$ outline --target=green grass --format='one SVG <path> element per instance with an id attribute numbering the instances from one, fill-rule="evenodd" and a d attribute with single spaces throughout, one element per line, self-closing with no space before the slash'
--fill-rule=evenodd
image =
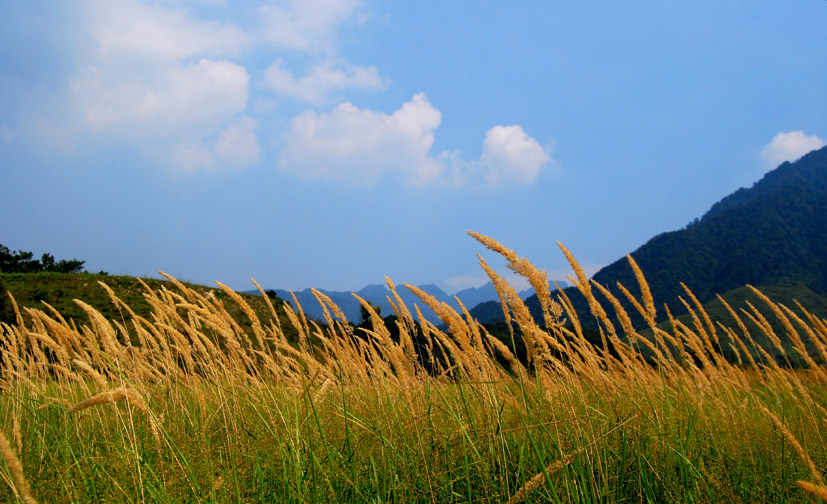
<path id="1" fill-rule="evenodd" d="M 549 476 L 550 483 L 527 495 L 531 502 L 810 502 L 795 486 L 796 479 L 809 479 L 806 467 L 756 406 L 757 401 L 775 403 L 773 408 L 810 451 L 820 468 L 826 463 L 824 439 L 802 420 L 811 415 L 796 398 L 757 388 L 712 391 L 707 397 L 681 387 L 608 391 L 573 385 L 545 389 L 537 383 L 522 389 L 518 383 L 480 384 L 426 384 L 415 397 L 416 410 L 412 412 L 402 394 L 384 388 L 331 390 L 321 396 L 273 386 L 261 391 L 218 386 L 204 390 L 204 405 L 190 386 L 166 386 L 153 390 L 146 400 L 163 426 L 163 442 L 158 446 L 144 417 L 132 407 L 108 405 L 69 415 L 66 407 L 45 401 L 25 388 L 5 394 L 0 404 L 3 429 L 10 433 L 12 412 L 20 416 L 23 464 L 36 496 L 43 502 L 501 502 L 555 461 L 574 453 L 571 463 Z M 524 397 L 525 409 L 517 409 L 501 397 Z M 60 396 L 71 402 L 86 395 L 80 388 L 73 398 L 63 389 Z M 818 404 L 827 402 L 824 390 L 811 389 Z M 0 490 L 2 501 L 15 500 L 7 485 Z"/>

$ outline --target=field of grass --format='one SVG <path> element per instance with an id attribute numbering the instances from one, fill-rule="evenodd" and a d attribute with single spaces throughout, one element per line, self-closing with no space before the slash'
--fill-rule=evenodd
<path id="1" fill-rule="evenodd" d="M 528 350 L 526 359 L 515 358 L 510 343 L 491 337 L 480 324 L 408 285 L 441 319 L 429 322 L 395 296 L 395 329 L 373 313 L 370 328 L 355 328 L 321 292 L 316 296 L 329 313 L 322 325 L 287 307 L 269 305 L 266 318 L 232 290 L 202 291 L 175 281 L 142 292 L 148 311 L 138 313 L 105 283 L 100 286 L 120 315 L 108 318 L 91 306 L 80 304 L 85 318 L 72 321 L 45 307 L 20 309 L 16 324 L 1 326 L 0 343 L 3 347 L 0 402 L 1 502 L 50 502 L 808 502 L 827 497 L 822 472 L 827 465 L 827 441 L 820 433 L 827 420 L 827 321 L 794 312 L 752 291 L 787 331 L 781 336 L 749 310 L 736 311 L 732 328 L 712 324 L 698 304 L 690 324 L 671 319 L 668 331 L 658 324 L 669 315 L 656 309 L 642 275 L 638 275 L 642 297 L 632 300 L 648 326 L 635 329 L 621 310 L 614 325 L 594 300 L 603 288 L 588 282 L 574 259 L 563 248 L 577 275 L 574 282 L 591 303 L 593 313 L 574 313 L 566 299 L 552 300 L 545 274 L 490 238 L 473 234 L 481 243 L 505 256 L 512 269 L 530 280 L 544 306 L 544 320 L 533 320 L 517 293 L 480 258 L 481 264 L 501 294 L 504 311 Z M 594 316 L 600 321 L 602 341 L 596 346 L 584 339 L 578 320 Z M 726 338 L 741 361 L 723 359 L 720 339 Z M 775 345 L 776 359 L 754 343 L 759 336 Z M 754 318 L 761 335 L 742 322 Z"/>

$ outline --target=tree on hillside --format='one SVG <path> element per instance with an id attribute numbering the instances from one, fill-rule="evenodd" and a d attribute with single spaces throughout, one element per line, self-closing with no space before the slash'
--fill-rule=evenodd
<path id="1" fill-rule="evenodd" d="M 40 260 L 33 259 L 33 253 L 26 251 L 12 251 L 0 243 L 0 272 L 9 273 L 28 273 L 44 271 L 66 273 L 78 273 L 82 271 L 85 261 L 75 259 L 55 261 L 54 255 L 46 253 L 42 255 Z"/>
<path id="2" fill-rule="evenodd" d="M 54 256 L 45 252 L 41 258 L 40 262 L 42 266 L 42 271 L 48 271 L 66 273 L 78 273 L 82 271 L 85 261 L 75 259 L 69 260 L 62 260 L 55 262 Z"/>
<path id="3" fill-rule="evenodd" d="M 13 252 L 6 247 L 0 244 L 0 272 L 16 273 L 17 272 L 31 272 L 40 270 L 40 263 L 32 258 L 33 256 L 32 252 L 16 251 Z"/>
<path id="4" fill-rule="evenodd" d="M 372 324 L 370 315 L 368 310 L 362 305 L 360 305 L 360 317 L 361 321 L 358 327 L 368 327 L 372 329 Z M 378 316 L 379 315 L 381 318 L 381 307 L 372 303 L 370 303 L 371 306 Z"/>
<path id="5" fill-rule="evenodd" d="M 272 300 L 277 300 L 282 301 L 275 290 L 271 289 L 269 289 L 265 291 L 266 296 Z"/>

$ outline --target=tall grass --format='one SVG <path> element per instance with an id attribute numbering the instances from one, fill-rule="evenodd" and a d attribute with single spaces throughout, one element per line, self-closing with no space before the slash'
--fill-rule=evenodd
<path id="1" fill-rule="evenodd" d="M 641 297 L 618 285 L 617 294 L 588 280 L 570 253 L 560 246 L 576 273 L 571 280 L 589 302 L 591 314 L 575 313 L 569 298 L 551 293 L 545 273 L 489 237 L 470 233 L 485 246 L 503 255 L 513 271 L 526 277 L 539 295 L 544 320 L 535 320 L 514 289 L 481 258 L 479 262 L 497 288 L 512 335 L 504 341 L 493 336 L 463 308 L 459 312 L 412 286 L 408 286 L 441 320 L 427 321 L 417 306 L 406 306 L 389 279 L 395 327 L 391 327 L 361 298 L 371 324 L 357 329 L 322 292 L 314 292 L 326 315 L 322 324 L 285 305 L 287 319 L 281 322 L 273 305 L 271 322 L 263 325 L 241 296 L 219 283 L 228 300 L 240 307 L 250 324 L 234 319 L 221 299 L 194 291 L 168 276 L 169 286 L 144 292 L 153 310 L 149 318 L 139 316 L 102 284 L 124 317 L 112 321 L 78 300 L 89 321 L 65 320 L 51 308 L 17 310 L 17 323 L 1 327 L 0 450 L 4 455 L 2 501 L 51 502 L 805 502 L 827 495 L 821 472 L 827 462 L 827 446 L 820 430 L 827 420 L 827 368 L 827 322 L 805 312 L 803 318 L 763 297 L 788 333 L 776 336 L 758 309 L 733 313 L 738 327 L 715 326 L 687 288 L 686 305 L 694 320 L 690 327 L 656 306 L 642 273 L 631 258 Z M 770 357 L 741 321 L 754 320 L 781 354 L 805 365 L 796 369 Z M 601 341 L 595 345 L 584 334 L 581 317 L 596 317 Z M 636 329 L 624 307 L 632 305 L 647 325 Z M 724 359 L 720 341 L 727 340 L 741 360 Z M 616 313 L 609 317 L 596 296 L 603 296 Z M 671 332 L 661 328 L 661 320 L 671 321 Z M 517 357 L 517 341 L 527 355 Z"/>

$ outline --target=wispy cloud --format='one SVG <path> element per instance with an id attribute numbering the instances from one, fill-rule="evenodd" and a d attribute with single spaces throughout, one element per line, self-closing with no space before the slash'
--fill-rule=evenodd
<path id="1" fill-rule="evenodd" d="M 166 65 L 127 74 L 104 65 L 93 66 L 86 71 L 84 76 L 74 82 L 73 89 L 77 103 L 82 109 L 88 126 L 110 132 L 115 130 L 122 134 L 141 136 L 164 134 L 183 128 L 212 129 L 245 110 L 249 92 L 249 75 L 244 67 L 233 62 L 202 59 L 195 63 Z"/>
<path id="2" fill-rule="evenodd" d="M 193 141 L 184 141 L 177 144 L 170 148 L 169 153 L 176 167 L 188 172 L 194 172 L 198 170 L 215 168 L 215 160 L 209 148 L 201 142 Z"/>
<path id="3" fill-rule="evenodd" d="M 96 0 L 88 3 L 87 16 L 89 31 L 94 40 L 96 57 L 99 61 L 115 65 L 118 60 L 129 59 L 125 63 L 132 64 L 137 60 L 170 60 L 175 61 L 197 55 L 213 57 L 238 57 L 251 42 L 250 38 L 244 31 L 230 24 L 196 19 L 186 10 L 146 4 L 129 0 Z"/>
<path id="4" fill-rule="evenodd" d="M 349 21 L 359 22 L 360 17 L 355 15 L 362 3 L 357 0 L 292 0 L 276 5 L 265 5 L 259 8 L 261 19 L 259 38 L 266 46 L 291 55 L 290 61 L 299 68 L 291 68 L 281 57 L 274 59 L 265 72 L 263 85 L 280 96 L 318 105 L 342 99 L 336 93 L 349 89 L 366 90 L 380 90 L 386 87 L 387 79 L 380 76 L 379 71 L 375 66 L 352 65 L 339 51 L 339 30 Z"/>
<path id="5" fill-rule="evenodd" d="M 304 76 L 296 78 L 292 72 L 284 68 L 282 60 L 277 60 L 265 72 L 264 84 L 270 89 L 280 94 L 315 104 L 320 104 L 329 100 L 333 92 L 348 89 L 371 90 L 383 89 L 386 85 L 385 79 L 381 78 L 376 67 L 372 66 L 353 66 L 346 63 L 337 65 L 329 61 L 313 64 L 308 69 Z"/>
<path id="6" fill-rule="evenodd" d="M 776 135 L 769 144 L 763 147 L 760 156 L 763 162 L 765 170 L 769 170 L 774 168 L 785 161 L 794 161 L 813 150 L 821 148 L 827 144 L 823 139 L 815 135 L 807 135 L 802 131 L 798 130 L 789 132 L 781 132 Z"/>
<path id="7" fill-rule="evenodd" d="M 258 160 L 261 150 L 256 133 L 258 126 L 258 121 L 251 117 L 243 117 L 223 130 L 219 134 L 214 146 L 215 153 L 227 163 L 231 165 L 240 166 L 245 166 Z"/>
<path id="8" fill-rule="evenodd" d="M 137 149 L 171 165 L 191 171 L 201 168 L 255 161 L 258 156 L 255 128 L 246 128 L 246 135 L 237 135 L 238 122 L 246 110 L 250 94 L 250 76 L 247 68 L 237 60 L 254 42 L 252 37 L 233 24 L 199 19 L 186 9 L 126 0 L 106 0 L 85 3 L 85 26 L 92 48 L 78 64 L 74 77 L 69 86 L 72 108 L 77 111 L 78 123 L 74 126 L 92 132 L 98 141 L 127 141 Z M 227 156 L 229 138 L 244 140 L 244 155 Z"/>
<path id="9" fill-rule="evenodd" d="M 187 140 L 179 142 L 170 149 L 171 158 L 177 167 L 187 172 L 194 172 L 205 169 L 215 169 L 219 167 L 241 167 L 246 166 L 258 160 L 261 150 L 256 133 L 258 126 L 258 121 L 251 117 L 243 117 L 221 131 L 214 142 Z"/>
<path id="10" fill-rule="evenodd" d="M 338 32 L 341 25 L 352 16 L 361 3 L 357 0 L 290 0 L 276 5 L 263 5 L 259 10 L 262 20 L 261 35 L 266 42 L 277 47 L 315 54 L 323 53 L 332 54 L 336 52 Z"/>

